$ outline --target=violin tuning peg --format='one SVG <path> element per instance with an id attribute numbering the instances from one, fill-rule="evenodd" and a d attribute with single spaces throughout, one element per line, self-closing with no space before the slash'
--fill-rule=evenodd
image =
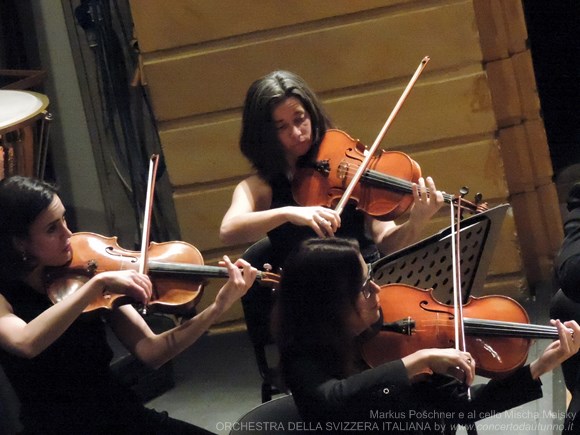
<path id="1" fill-rule="evenodd" d="M 273 269 L 272 265 L 268 263 L 264 263 L 263 265 L 263 269 L 268 272 L 271 272 Z"/>
<path id="2" fill-rule="evenodd" d="M 474 200 L 475 204 L 478 204 L 482 202 L 483 196 L 481 193 L 477 193 L 474 197 Z"/>
<path id="3" fill-rule="evenodd" d="M 462 198 L 469 193 L 469 188 L 465 186 L 462 186 L 459 191 L 460 195 Z"/>

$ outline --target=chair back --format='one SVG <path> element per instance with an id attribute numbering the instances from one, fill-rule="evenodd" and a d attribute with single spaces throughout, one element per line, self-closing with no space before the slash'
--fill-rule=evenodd
<path id="1" fill-rule="evenodd" d="M 286 395 L 281 397 L 275 398 L 258 406 L 251 410 L 239 419 L 234 425 L 229 435 L 254 435 L 258 433 L 262 435 L 277 434 L 291 434 L 295 435 L 303 432 L 305 425 L 298 412 L 297 408 L 291 395 Z"/>
<path id="2" fill-rule="evenodd" d="M 270 326 L 271 312 L 273 308 L 275 299 L 274 291 L 255 282 L 242 299 L 242 305 L 248 334 L 254 348 L 254 352 L 259 372 L 262 379 L 261 394 L 262 402 L 268 402 L 274 395 L 285 391 L 278 368 L 278 351 L 271 333 Z M 266 237 L 251 245 L 241 257 L 260 270 L 265 263 L 270 263 L 272 249 L 270 240 Z"/>

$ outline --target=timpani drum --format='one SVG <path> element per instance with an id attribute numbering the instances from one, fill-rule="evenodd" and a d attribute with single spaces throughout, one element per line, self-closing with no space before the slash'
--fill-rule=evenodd
<path id="1" fill-rule="evenodd" d="M 16 174 L 43 178 L 46 161 L 49 122 L 52 118 L 47 109 L 49 102 L 48 97 L 36 92 L 13 90 L 0 90 L 0 179 Z"/>

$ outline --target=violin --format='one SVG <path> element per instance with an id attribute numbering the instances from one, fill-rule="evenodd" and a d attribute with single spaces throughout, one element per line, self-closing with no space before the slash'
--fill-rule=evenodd
<path id="1" fill-rule="evenodd" d="M 371 367 L 375 367 L 385 362 L 401 358 L 421 349 L 454 347 L 455 341 L 453 307 L 437 301 L 433 296 L 433 289 L 425 290 L 403 284 L 389 284 L 381 286 L 379 294 L 380 304 L 383 316 L 383 326 L 377 334 L 362 344 L 362 353 L 364 361 Z M 530 324 L 528 315 L 524 308 L 515 300 L 506 296 L 497 296 L 469 297 L 463 308 L 466 350 L 471 354 L 477 363 L 476 374 L 493 379 L 502 379 L 525 364 L 531 344 L 533 339 L 558 339 L 558 331 L 556 327 Z"/>
<path id="2" fill-rule="evenodd" d="M 368 154 L 366 146 L 343 131 L 330 129 L 326 133 L 319 147 L 317 155 L 313 162 L 297 169 L 292 182 L 292 191 L 295 201 L 301 206 L 320 206 L 335 207 Z M 354 186 L 349 199 L 356 202 L 358 209 L 380 220 L 394 220 L 405 212 L 413 203 L 412 188 L 413 183 L 417 183 L 421 175 L 420 165 L 404 153 L 397 151 L 382 151 L 378 154 L 372 155 L 358 182 Z M 465 211 L 472 213 L 477 213 L 487 210 L 487 204 L 481 202 L 481 194 L 476 195 L 474 204 L 462 198 L 459 202 L 457 196 L 443 193 L 445 203 L 454 203 Z M 461 195 L 467 194 L 465 189 Z"/>
<path id="3" fill-rule="evenodd" d="M 206 278 L 228 278 L 228 268 L 204 265 L 202 256 L 198 249 L 182 240 L 161 243 L 150 242 L 147 254 L 147 273 L 153 283 L 153 295 L 146 308 L 150 311 L 181 315 L 188 314 L 201 298 Z M 116 237 L 108 237 L 88 232 L 73 233 L 71 238 L 72 258 L 68 264 L 59 268 L 52 268 L 47 272 L 46 281 L 47 294 L 53 303 L 57 303 L 76 291 L 96 274 L 108 271 L 117 271 L 130 269 L 139 270 L 142 265 L 142 257 L 140 252 L 127 250 L 119 246 Z M 105 289 L 103 294 L 85 308 L 84 313 L 95 313 L 114 309 L 122 305 L 134 302 L 129 296 L 110 292 Z M 259 271 L 256 279 L 265 286 L 277 288 L 280 276 L 273 273 Z"/>

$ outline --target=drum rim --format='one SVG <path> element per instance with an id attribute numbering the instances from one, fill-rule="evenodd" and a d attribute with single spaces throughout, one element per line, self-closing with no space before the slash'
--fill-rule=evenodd
<path id="1" fill-rule="evenodd" d="M 18 118 L 17 119 L 6 124 L 0 124 L 0 135 L 8 131 L 12 131 L 21 125 L 29 122 L 36 119 L 41 116 L 47 111 L 45 110 L 49 104 L 49 100 L 47 96 L 43 94 L 31 91 L 13 90 L 6 90 L 0 89 L 0 97 L 4 94 L 9 94 L 7 93 L 15 94 L 13 93 L 23 94 L 35 97 L 41 103 L 40 107 L 29 113 L 25 113 L 22 117 Z"/>

